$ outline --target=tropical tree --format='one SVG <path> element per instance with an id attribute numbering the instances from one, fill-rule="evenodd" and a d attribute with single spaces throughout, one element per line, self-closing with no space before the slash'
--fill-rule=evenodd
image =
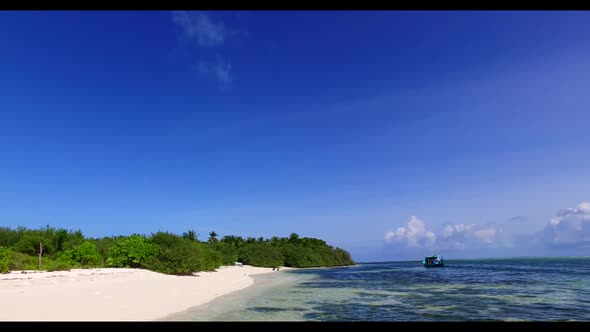
<path id="1" fill-rule="evenodd" d="M 245 242 L 243 238 L 239 236 L 230 235 L 226 235 L 221 238 L 220 242 L 230 245 L 234 247 L 242 247 Z"/>
<path id="2" fill-rule="evenodd" d="M 142 267 L 144 262 L 148 260 L 150 257 L 159 253 L 159 247 L 144 236 L 136 234 L 126 237 L 118 238 L 115 243 L 109 248 L 106 264 L 109 267 L 131 267 L 133 268 Z"/>
<path id="3" fill-rule="evenodd" d="M 289 238 L 289 242 L 296 243 L 298 242 L 300 237 L 299 236 L 297 233 L 292 233 Z"/>
<path id="4" fill-rule="evenodd" d="M 193 229 L 183 233 L 182 236 L 184 238 L 193 241 L 197 241 L 198 237 L 201 234 L 195 233 L 197 232 Z"/>
<path id="5" fill-rule="evenodd" d="M 209 237 L 208 241 L 210 244 L 218 242 L 217 236 L 219 235 L 214 231 L 212 231 L 209 233 Z"/>

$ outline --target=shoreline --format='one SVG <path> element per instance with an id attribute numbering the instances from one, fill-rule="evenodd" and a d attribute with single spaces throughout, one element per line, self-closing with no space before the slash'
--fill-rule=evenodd
<path id="1" fill-rule="evenodd" d="M 15 271 L 5 274 L 0 274 L 0 321 L 154 321 L 210 302 L 224 295 L 252 286 L 255 282 L 251 276 L 275 272 L 272 268 L 264 268 L 245 265 L 241 266 L 223 266 L 212 272 L 199 272 L 191 276 L 182 276 L 168 275 L 143 269 L 113 268 L 73 269 L 69 271 Z M 290 270 L 286 266 L 280 270 Z"/>
<path id="2" fill-rule="evenodd" d="M 240 311 L 250 304 L 263 294 L 270 292 L 278 288 L 282 288 L 299 282 L 300 277 L 296 277 L 287 272 L 292 268 L 285 268 L 285 271 L 278 271 L 282 273 L 272 274 L 268 273 L 253 275 L 254 284 L 249 287 L 217 297 L 210 301 L 161 318 L 157 321 L 227 321 L 227 312 L 235 310 Z"/>

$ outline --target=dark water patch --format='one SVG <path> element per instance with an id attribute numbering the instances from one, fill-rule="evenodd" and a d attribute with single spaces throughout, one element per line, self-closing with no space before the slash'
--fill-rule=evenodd
<path id="1" fill-rule="evenodd" d="M 292 310 L 288 308 L 287 308 L 267 307 L 251 307 L 246 309 L 246 310 L 260 312 L 265 312 L 263 313 L 270 312 L 275 312 Z"/>
<path id="2" fill-rule="evenodd" d="M 390 296 L 389 294 L 378 293 L 374 293 L 363 291 L 355 291 L 354 294 L 355 294 L 362 297 L 375 297 L 379 298 L 380 297 L 382 298 L 386 298 Z"/>
<path id="3" fill-rule="evenodd" d="M 308 291 L 296 289 L 292 289 L 294 290 L 289 290 L 289 293 L 307 294 L 311 294 L 312 292 L 313 291 Z M 298 286 L 296 287 L 300 287 L 302 286 Z"/>

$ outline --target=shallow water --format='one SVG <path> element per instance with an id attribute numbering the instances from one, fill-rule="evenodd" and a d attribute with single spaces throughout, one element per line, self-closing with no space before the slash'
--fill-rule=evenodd
<path id="1" fill-rule="evenodd" d="M 444 268 L 426 269 L 418 262 L 367 263 L 348 268 L 310 269 L 277 272 L 256 276 L 254 286 L 219 298 L 206 304 L 166 318 L 172 320 L 243 321 L 450 321 L 492 320 L 511 321 L 517 320 L 534 321 L 590 321 L 590 258 L 573 258 L 555 259 L 540 259 L 448 260 Z"/>

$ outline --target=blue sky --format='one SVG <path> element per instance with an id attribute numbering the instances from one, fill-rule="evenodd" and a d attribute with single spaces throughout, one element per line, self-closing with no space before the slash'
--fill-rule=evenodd
<path id="1" fill-rule="evenodd" d="M 196 228 L 203 240 L 212 229 L 221 235 L 262 236 L 287 236 L 291 233 L 325 239 L 330 244 L 348 249 L 357 261 L 418 259 L 436 251 L 455 258 L 549 255 L 590 255 L 590 39 L 590 13 L 582 12 L 373 11 L 268 12 L 70 11 L 66 12 L 0 12 L 0 217 L 2 226 L 51 226 L 78 229 L 94 237 L 165 230 L 177 233 Z"/>

